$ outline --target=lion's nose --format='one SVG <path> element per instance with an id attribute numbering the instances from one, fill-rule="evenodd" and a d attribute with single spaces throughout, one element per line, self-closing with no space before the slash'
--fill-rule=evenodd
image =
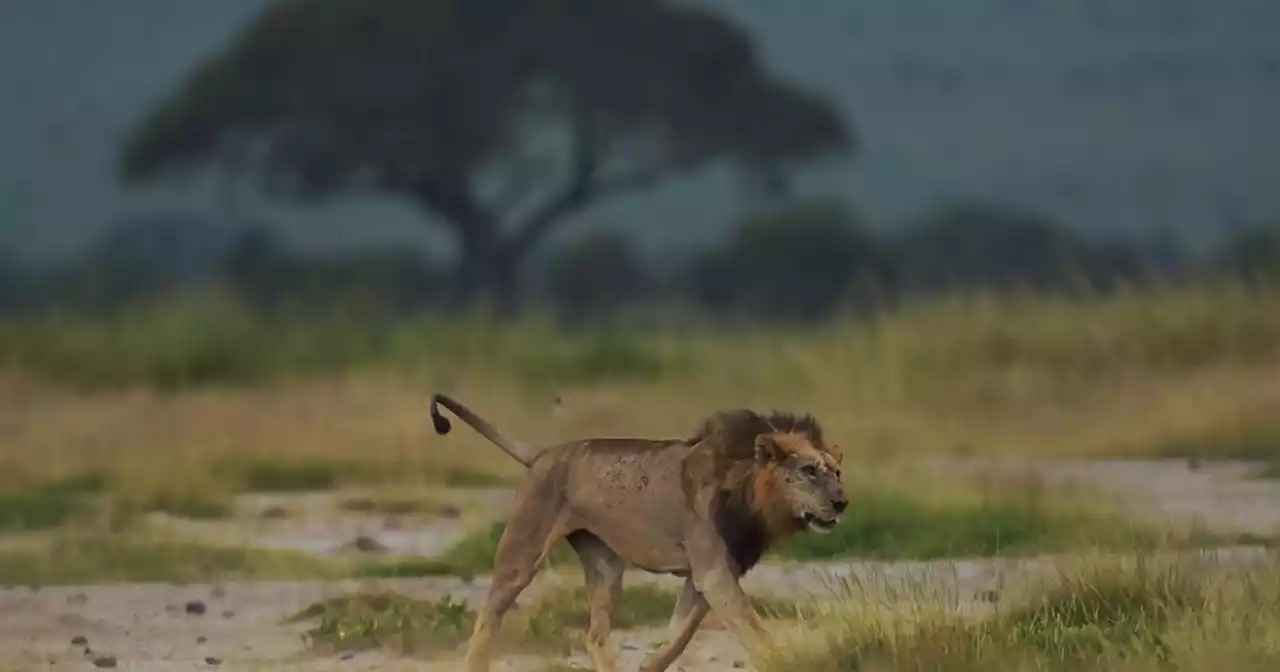
<path id="1" fill-rule="evenodd" d="M 847 499 L 841 499 L 833 501 L 833 506 L 834 510 L 838 513 L 843 513 L 847 507 L 848 503 Z"/>

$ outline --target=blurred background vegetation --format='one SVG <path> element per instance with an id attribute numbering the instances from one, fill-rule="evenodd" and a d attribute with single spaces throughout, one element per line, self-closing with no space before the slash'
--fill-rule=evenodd
<path id="1" fill-rule="evenodd" d="M 1280 217 L 1268 148 L 1279 75 L 1270 24 L 1274 3 L 1148 0 L 927 2 L 591 0 L 131 0 L 135 13 L 69 0 L 10 0 L 0 16 L 0 115 L 0 185 L 0 584 L 460 575 L 487 572 L 503 525 L 486 489 L 511 484 L 523 470 L 471 431 L 436 436 L 425 413 L 430 392 L 454 392 L 509 432 L 539 444 L 585 435 L 684 436 L 712 410 L 745 406 L 813 412 L 849 456 L 846 483 L 857 502 L 834 535 L 794 539 L 770 557 L 923 559 L 1276 542 L 1274 479 L 1280 475 Z M 900 669 L 1007 669 L 1110 660 L 1119 669 L 1167 669 L 1169 640 L 1188 669 L 1216 669 L 1237 654 L 1241 669 L 1275 669 L 1280 600 L 1273 589 L 1232 602 L 1143 571 L 1112 584 L 1094 577 L 1069 585 L 1067 606 L 1009 612 L 982 624 L 863 614 L 864 596 L 844 594 L 828 650 L 780 663 L 810 669 L 860 669 L 885 654 Z M 378 635 L 389 612 L 398 626 L 457 643 L 470 617 L 463 605 L 378 597 L 367 611 L 344 601 L 316 603 L 317 635 Z M 352 519 L 382 536 L 449 539 L 431 551 L 380 548 L 394 557 L 351 559 L 328 547 L 329 536 L 355 534 Z M 585 618 L 572 594 L 535 608 L 525 634 L 542 640 Z M 630 592 L 622 623 L 664 621 L 672 595 Z M 1200 468 L 1203 460 L 1248 464 L 1247 478 L 1211 480 Z M 1040 470 L 1000 477 L 976 469 L 1022 461 Z M 1065 483 L 1062 457 L 1086 465 L 1081 483 Z M 1119 667 L 1136 641 L 1152 667 Z M 891 200 L 910 201 L 909 216 L 885 215 Z M 358 557 L 382 544 L 360 531 Z M 1104 497 L 1103 483 L 1147 507 Z M 1111 652 L 1079 657 L 1077 641 Z M 574 564 L 562 546 L 551 564 Z M 1108 460 L 1139 461 L 1128 473 Z"/>

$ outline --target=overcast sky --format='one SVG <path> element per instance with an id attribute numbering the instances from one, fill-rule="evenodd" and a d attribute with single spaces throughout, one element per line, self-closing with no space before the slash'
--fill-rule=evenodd
<path id="1" fill-rule="evenodd" d="M 845 196 L 877 226 L 898 226 L 948 198 L 992 197 L 1048 211 L 1088 231 L 1212 235 L 1230 226 L 1280 215 L 1280 150 L 1280 2 L 1269 0 L 841 0 L 735 0 L 719 3 L 754 33 L 769 65 L 831 95 L 854 121 L 866 145 L 859 160 L 813 178 L 809 189 Z M 216 214 L 216 200 L 206 188 L 165 187 L 125 192 L 113 178 L 114 155 L 122 138 L 185 74 L 265 4 L 258 0 L 0 0 L 0 244 L 29 255 L 46 256 L 75 251 L 123 215 L 166 210 Z M 649 246 L 709 240 L 738 210 L 730 184 L 713 176 L 687 181 L 593 210 L 583 220 L 630 228 Z M 306 211 L 254 201 L 250 213 L 281 221 L 297 237 L 329 246 L 365 241 L 409 241 L 431 252 L 445 250 L 411 208 L 393 200 L 365 200 Z"/>

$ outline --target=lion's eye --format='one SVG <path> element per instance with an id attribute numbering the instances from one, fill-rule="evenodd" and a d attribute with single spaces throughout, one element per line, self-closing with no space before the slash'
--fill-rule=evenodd
<path id="1" fill-rule="evenodd" d="M 806 476 L 812 478 L 816 478 L 818 475 L 818 470 L 816 466 L 809 464 L 811 465 L 806 465 L 801 468 L 802 473 Z"/>

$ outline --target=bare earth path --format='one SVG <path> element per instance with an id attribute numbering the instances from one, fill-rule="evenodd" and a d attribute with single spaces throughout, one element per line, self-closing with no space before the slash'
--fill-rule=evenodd
<path id="1" fill-rule="evenodd" d="M 410 660 L 371 651 L 348 658 L 308 656 L 299 637 L 309 624 L 281 625 L 281 620 L 320 599 L 373 585 L 420 597 L 439 597 L 446 593 L 473 601 L 483 596 L 488 580 L 482 577 L 470 583 L 448 578 L 363 582 L 284 582 L 228 584 L 224 586 L 152 584 L 0 589 L 0 671 L 94 669 L 84 653 L 86 646 L 96 654 L 115 656 L 120 670 L 294 670 L 312 672 L 335 670 L 454 670 L 457 662 Z M 1214 528 L 1272 534 L 1280 528 L 1280 482 L 1250 479 L 1248 464 L 1209 465 L 1191 471 L 1183 461 L 1036 461 L 967 462 L 934 463 L 936 468 L 1031 472 L 1055 484 L 1081 483 L 1109 489 L 1137 515 L 1198 520 Z M 853 576 L 877 585 L 927 585 L 958 608 L 989 609 L 983 593 L 1053 567 L 1051 558 L 1016 560 L 962 560 L 925 563 L 837 563 L 760 567 L 744 580 L 749 593 L 831 596 L 831 584 Z M 701 632 L 679 665 L 688 672 L 731 669 L 744 655 L 722 629 Z M 634 669 L 659 632 L 640 630 L 614 633 L 624 669 Z M 336 524 L 338 533 L 319 531 L 297 543 L 317 552 L 333 547 L 337 538 L 365 528 L 350 517 Z M 507 672 L 535 672 L 553 661 L 528 655 L 507 656 L 497 669 Z M 402 534 L 405 552 L 432 550 L 463 526 L 449 522 L 433 542 Z M 1245 561 L 1265 553 L 1257 548 L 1218 551 L 1225 562 Z M 185 605 L 195 599 L 206 605 L 204 614 L 187 614 Z M 630 572 L 629 583 L 656 580 L 640 572 Z M 288 538 L 249 532 L 246 539 Z M 531 588 L 530 600 L 551 578 Z M 585 668 L 585 659 L 578 654 L 570 661 Z M 71 644 L 74 637 L 84 637 L 88 644 Z M 200 533 L 221 534 L 215 527 Z"/>

